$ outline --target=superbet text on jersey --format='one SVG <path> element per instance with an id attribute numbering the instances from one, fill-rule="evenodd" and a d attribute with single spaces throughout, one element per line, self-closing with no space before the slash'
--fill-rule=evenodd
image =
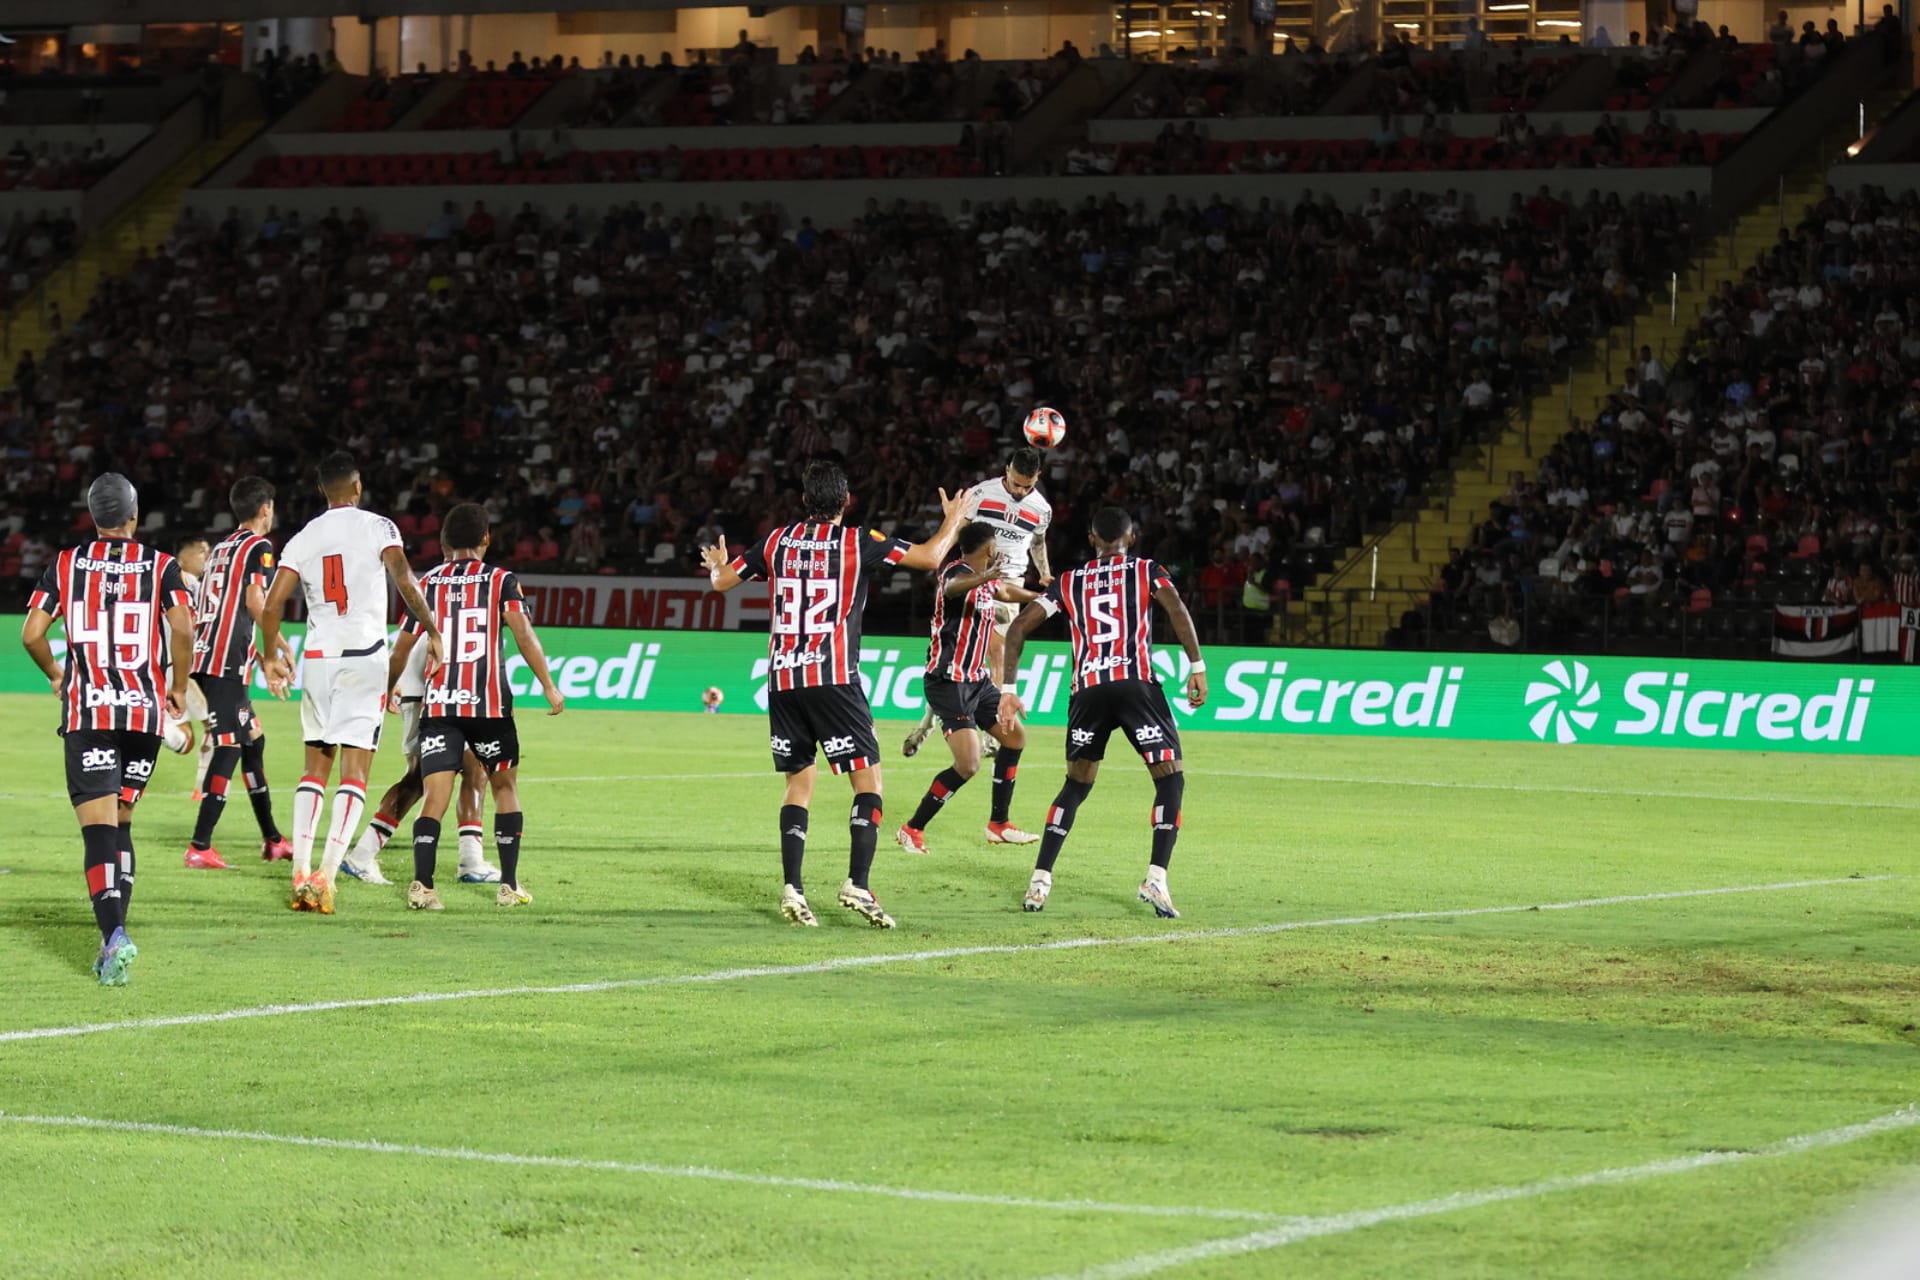
<path id="1" fill-rule="evenodd" d="M 1073 663 L 1073 691 L 1123 679 L 1158 683 L 1151 662 L 1151 613 L 1154 591 L 1173 586 L 1166 572 L 1152 560 L 1123 554 L 1098 559 L 1064 572 L 1041 596 L 1038 602 L 1049 616 L 1062 612 L 1070 623 Z"/>
<path id="2" fill-rule="evenodd" d="M 191 674 L 245 680 L 253 654 L 253 623 L 245 604 L 247 589 L 256 585 L 265 591 L 275 563 L 271 542 L 246 528 L 240 528 L 216 545 L 209 554 L 205 570 L 194 593 L 195 631 Z"/>
<path id="3" fill-rule="evenodd" d="M 160 734 L 165 726 L 163 655 L 167 641 L 166 609 L 192 605 L 176 559 L 164 552 L 129 539 L 103 538 L 60 552 L 44 573 L 27 606 L 65 620 L 67 647 L 61 692 L 65 708 L 61 733 L 92 730 Z"/>
<path id="4" fill-rule="evenodd" d="M 876 570 L 898 564 L 908 551 L 908 544 L 883 532 L 823 523 L 802 523 L 773 531 L 762 543 L 746 548 L 732 562 L 732 569 L 743 579 L 766 579 L 771 586 L 770 689 L 785 690 L 832 685 L 857 685 L 860 629 L 870 577 Z"/>
<path id="5" fill-rule="evenodd" d="M 505 614 L 525 612 L 525 596 L 515 574 L 475 559 L 443 563 L 420 577 L 420 587 L 444 640 L 445 656 L 441 665 L 425 680 L 423 697 L 426 716 L 506 717 L 512 713 L 512 695 L 504 676 Z M 401 624 L 408 633 L 419 634 L 424 628 L 410 615 Z"/>

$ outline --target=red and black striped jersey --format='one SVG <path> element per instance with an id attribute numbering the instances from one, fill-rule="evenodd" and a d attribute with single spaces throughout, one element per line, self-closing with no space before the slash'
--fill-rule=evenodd
<path id="1" fill-rule="evenodd" d="M 246 680 L 254 653 L 254 624 L 245 602 L 248 587 L 257 586 L 266 591 L 275 562 L 271 541 L 242 527 L 217 544 L 210 552 L 194 597 L 195 627 L 192 674 Z"/>
<path id="2" fill-rule="evenodd" d="M 424 715 L 498 717 L 512 713 L 512 697 L 504 672 L 507 613 L 525 613 L 525 595 L 515 574 L 474 559 L 445 562 L 420 577 L 420 588 L 441 632 L 444 654 L 442 665 L 425 680 Z M 410 614 L 401 624 L 406 632 L 417 634 L 423 629 Z"/>
<path id="3" fill-rule="evenodd" d="M 781 690 L 837 684 L 858 684 L 860 630 L 870 576 L 879 569 L 899 564 L 910 545 L 881 531 L 814 522 L 776 529 L 760 544 L 745 549 L 732 561 L 732 569 L 743 578 L 770 582 L 770 689 Z"/>
<path id="4" fill-rule="evenodd" d="M 168 635 L 166 609 L 192 605 L 177 562 L 171 555 L 130 539 L 101 538 L 61 552 L 46 569 L 28 605 L 65 621 L 67 647 L 61 689 L 65 710 L 61 732 L 89 730 L 161 734 L 165 726 L 165 680 L 161 666 Z"/>
<path id="5" fill-rule="evenodd" d="M 963 559 L 956 557 L 941 569 L 937 575 L 927 672 L 960 683 L 989 680 L 988 648 L 995 620 L 994 584 L 989 580 L 960 595 L 948 595 L 947 587 L 952 580 L 970 575 L 975 571 Z"/>
<path id="6" fill-rule="evenodd" d="M 1072 689 L 1130 679 L 1158 682 L 1151 665 L 1153 592 L 1173 585 L 1163 568 L 1149 559 L 1125 554 L 1097 559 L 1063 573 L 1037 601 L 1048 614 L 1064 613 L 1070 624 L 1074 670 Z"/>

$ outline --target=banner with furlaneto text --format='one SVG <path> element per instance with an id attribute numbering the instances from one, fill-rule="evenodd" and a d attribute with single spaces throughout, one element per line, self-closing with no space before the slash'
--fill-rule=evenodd
<path id="1" fill-rule="evenodd" d="M 1913 667 L 1633 658 L 1210 647 L 1206 652 L 1212 699 L 1195 711 L 1178 695 L 1188 664 L 1178 649 L 1156 649 L 1153 661 L 1181 723 L 1196 730 L 1920 756 L 1920 670 Z M 708 687 L 721 690 L 724 714 L 764 712 L 770 660 L 764 635 L 545 628 L 540 633 L 557 683 L 573 708 L 697 712 Z M 878 718 L 911 718 L 921 714 L 925 640 L 868 637 L 861 648 L 860 677 Z M 1064 726 L 1070 685 L 1069 654 L 1063 641 L 1033 641 L 1024 652 L 1017 686 L 1035 726 Z M 0 659 L 0 693 L 46 693 L 47 686 L 16 643 Z M 510 687 L 524 700 L 539 691 L 517 654 L 505 663 Z M 18 616 L 0 622 L 17 632 Z"/>

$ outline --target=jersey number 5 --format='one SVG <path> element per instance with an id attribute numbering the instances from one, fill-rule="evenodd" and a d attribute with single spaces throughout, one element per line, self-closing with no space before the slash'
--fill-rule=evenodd
<path id="1" fill-rule="evenodd" d="M 1090 626 L 1088 639 L 1091 644 L 1110 644 L 1119 641 L 1122 635 L 1122 628 L 1119 614 L 1121 599 L 1118 592 L 1106 592 L 1087 596 L 1087 613 Z"/>
<path id="2" fill-rule="evenodd" d="M 323 598 L 334 606 L 342 616 L 348 611 L 349 599 L 344 577 L 343 556 L 336 554 L 324 556 L 322 561 L 323 577 Z"/>

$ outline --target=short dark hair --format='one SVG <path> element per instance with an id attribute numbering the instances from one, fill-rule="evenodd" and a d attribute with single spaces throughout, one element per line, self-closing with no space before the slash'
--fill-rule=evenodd
<path id="1" fill-rule="evenodd" d="M 243 523 L 257 517 L 263 507 L 275 499 L 276 489 L 272 483 L 260 476 L 246 476 L 234 482 L 229 491 L 229 504 L 231 512 L 237 520 Z"/>
<path id="2" fill-rule="evenodd" d="M 1117 506 L 1109 506 L 1096 513 L 1091 524 L 1092 533 L 1103 543 L 1112 544 L 1117 542 L 1133 528 L 1133 520 L 1127 511 Z"/>
<path id="3" fill-rule="evenodd" d="M 1038 476 L 1042 468 L 1042 462 L 1039 450 L 1033 447 L 1023 446 L 1015 450 L 1010 457 L 1008 465 L 1010 470 L 1019 475 L 1026 476 Z"/>
<path id="4" fill-rule="evenodd" d="M 448 549 L 477 549 L 489 532 L 490 518 L 486 509 L 478 503 L 465 502 L 455 505 L 444 518 L 440 531 L 442 547 Z"/>
<path id="5" fill-rule="evenodd" d="M 196 544 L 212 545 L 212 540 L 208 535 L 201 533 L 189 533 L 180 538 L 175 549 L 182 552 L 187 548 Z"/>
<path id="6" fill-rule="evenodd" d="M 344 450 L 336 450 L 323 457 L 317 467 L 317 480 L 320 488 L 330 490 L 343 484 L 359 473 L 359 463 L 351 452 Z"/>
<path id="7" fill-rule="evenodd" d="M 816 460 L 808 464 L 803 473 L 803 506 L 805 514 L 809 519 L 830 520 L 839 518 L 844 512 L 848 503 L 849 489 L 846 473 L 838 463 L 825 460 Z"/>
<path id="8" fill-rule="evenodd" d="M 969 555 L 996 537 L 996 530 L 992 524 L 982 521 L 975 521 L 964 527 L 958 536 L 957 549 L 961 555 Z"/>

